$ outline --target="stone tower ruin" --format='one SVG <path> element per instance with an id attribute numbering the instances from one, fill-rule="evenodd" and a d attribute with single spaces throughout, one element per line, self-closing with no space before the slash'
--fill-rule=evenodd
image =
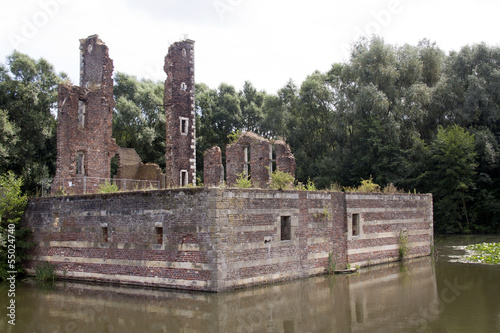
<path id="1" fill-rule="evenodd" d="M 196 174 L 195 97 L 194 62 L 194 41 L 190 40 L 185 40 L 172 44 L 169 48 L 168 54 L 165 58 L 165 64 L 164 69 L 167 75 L 167 79 L 165 83 L 166 138 L 166 183 L 167 187 L 187 186 L 189 184 L 196 185 Z"/>
<path id="2" fill-rule="evenodd" d="M 110 162 L 118 148 L 112 136 L 112 119 L 115 103 L 113 97 L 113 62 L 109 57 L 108 48 L 99 38 L 97 34 L 80 40 L 80 86 L 65 84 L 59 85 L 58 96 L 57 165 L 56 174 L 52 188 L 52 192 L 63 191 L 68 194 L 91 193 L 98 189 L 99 179 L 110 178 Z"/>

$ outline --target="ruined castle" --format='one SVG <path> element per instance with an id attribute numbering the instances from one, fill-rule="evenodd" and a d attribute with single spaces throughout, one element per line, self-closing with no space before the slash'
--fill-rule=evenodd
<path id="1" fill-rule="evenodd" d="M 432 195 L 427 194 L 344 193 L 340 192 L 267 190 L 272 171 L 278 170 L 294 175 L 295 160 L 288 144 L 279 140 L 268 140 L 251 133 L 243 133 L 237 141 L 226 147 L 226 166 L 222 165 L 222 153 L 220 147 L 213 147 L 204 154 L 204 188 L 187 187 L 196 184 L 195 84 L 194 77 L 194 41 L 186 40 L 172 44 L 165 59 L 166 164 L 165 173 L 157 165 L 143 162 L 133 149 L 118 147 L 112 137 L 113 91 L 113 64 L 106 45 L 95 35 L 80 41 L 81 63 L 80 87 L 64 84 L 59 87 L 59 98 L 56 177 L 52 185 L 52 197 L 30 199 L 23 223 L 32 230 L 36 247 L 26 269 L 32 274 L 39 263 L 48 262 L 54 265 L 57 274 L 69 279 L 207 291 L 219 291 L 327 273 L 334 266 L 339 269 L 349 266 L 363 266 L 398 260 L 403 235 L 408 258 L 430 255 L 433 239 Z M 97 194 L 101 182 L 110 180 L 110 163 L 113 156 L 118 156 L 118 172 L 113 181 L 124 191 L 106 194 Z M 240 189 L 232 187 L 241 175 L 251 178 L 256 189 Z M 153 187 L 157 190 L 141 191 Z"/>

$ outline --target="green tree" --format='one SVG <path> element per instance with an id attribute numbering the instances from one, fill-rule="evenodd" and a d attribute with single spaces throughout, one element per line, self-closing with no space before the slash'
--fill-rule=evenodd
<path id="1" fill-rule="evenodd" d="M 24 54 L 14 51 L 7 59 L 7 65 L 0 65 L 0 111 L 0 124 L 3 137 L 0 141 L 2 163 L 0 163 L 0 172 L 4 173 L 8 170 L 14 171 L 16 175 L 22 176 L 25 180 L 24 189 L 31 193 L 36 193 L 42 179 L 49 177 L 55 173 L 56 145 L 56 129 L 55 110 L 57 99 L 57 88 L 59 83 L 66 78 L 65 74 L 57 75 L 53 66 L 44 59 L 35 60 Z"/>
<path id="2" fill-rule="evenodd" d="M 22 227 L 20 223 L 23 214 L 27 203 L 27 196 L 22 194 L 21 188 L 23 184 L 23 180 L 15 176 L 14 172 L 9 172 L 0 176 L 0 279 L 4 280 L 9 276 L 8 271 L 17 271 L 19 274 L 24 272 L 22 264 L 28 258 L 28 251 L 32 245 L 28 241 L 30 233 L 29 229 Z M 15 249 L 15 254 L 9 253 L 9 249 Z"/>
<path id="3" fill-rule="evenodd" d="M 115 76 L 114 94 L 116 102 L 113 118 L 113 136 L 119 146 L 126 148 L 134 148 L 144 162 L 156 163 L 162 167 L 165 167 L 165 153 L 166 131 L 165 113 L 163 105 L 164 87 L 163 83 L 144 79 L 140 80 L 133 76 L 118 72 Z"/>
<path id="4" fill-rule="evenodd" d="M 419 177 L 423 188 L 434 195 L 434 211 L 436 222 L 436 230 L 440 233 L 468 233 L 472 231 L 474 220 L 470 213 L 470 206 L 473 200 L 472 191 L 476 188 L 475 178 L 477 165 L 474 136 L 458 125 L 454 125 L 446 128 L 439 127 L 436 138 L 429 146 L 425 164 L 427 169 Z"/>

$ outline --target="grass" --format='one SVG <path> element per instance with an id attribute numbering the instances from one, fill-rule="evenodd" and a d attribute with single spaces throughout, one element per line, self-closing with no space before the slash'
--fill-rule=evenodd
<path id="1" fill-rule="evenodd" d="M 471 251 L 474 253 L 467 257 L 468 261 L 487 264 L 500 264 L 500 243 L 481 243 L 467 246 L 466 249 Z"/>
<path id="2" fill-rule="evenodd" d="M 407 256 L 409 248 L 409 244 L 408 233 L 402 230 L 400 231 L 399 240 L 399 250 L 398 248 L 399 260 L 401 261 L 405 260 Z"/>
<path id="3" fill-rule="evenodd" d="M 335 274 L 336 266 L 336 262 L 334 257 L 333 252 L 330 252 L 328 256 L 328 273 L 331 274 Z"/>
<path id="4" fill-rule="evenodd" d="M 55 268 L 52 264 L 48 262 L 44 262 L 44 263 L 36 267 L 35 272 L 35 279 L 38 281 L 43 282 L 52 281 L 52 282 L 56 280 Z"/>

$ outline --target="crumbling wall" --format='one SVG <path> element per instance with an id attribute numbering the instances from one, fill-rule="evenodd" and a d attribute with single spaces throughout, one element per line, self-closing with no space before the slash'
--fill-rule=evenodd
<path id="1" fill-rule="evenodd" d="M 208 150 L 204 154 L 204 185 L 209 187 L 214 186 L 216 187 L 223 183 L 224 177 L 224 168 L 222 162 L 222 152 L 219 147 L 215 146 Z"/>
<path id="2" fill-rule="evenodd" d="M 227 182 L 230 186 L 235 184 L 238 177 L 241 173 L 245 173 L 245 175 L 251 179 L 253 185 L 257 187 L 263 187 L 269 182 L 271 170 L 269 169 L 271 165 L 270 152 L 271 147 L 269 141 L 251 132 L 244 132 L 237 141 L 227 146 L 226 151 Z"/>
<path id="3" fill-rule="evenodd" d="M 148 163 L 144 164 L 134 148 L 123 148 L 119 147 L 117 152 L 118 162 L 118 171 L 115 177 L 115 182 L 118 186 L 120 190 L 130 190 L 152 188 L 165 188 L 165 176 L 158 165 L 153 163 Z"/>
<path id="4" fill-rule="evenodd" d="M 108 54 L 108 47 L 94 34 L 93 36 L 80 40 L 81 66 L 80 87 L 67 84 L 61 84 L 58 89 L 57 148 L 57 164 L 55 180 L 52 186 L 52 192 L 63 191 L 68 194 L 89 193 L 95 192 L 98 188 L 99 182 L 98 178 L 110 178 L 110 162 L 118 147 L 112 137 L 112 118 L 114 106 L 112 73 L 113 69 L 113 63 Z"/>
<path id="5" fill-rule="evenodd" d="M 166 138 L 166 181 L 168 187 L 184 186 L 190 184 L 196 185 L 196 171 L 195 96 L 194 65 L 194 41 L 190 40 L 186 40 L 172 44 L 169 48 L 165 61 L 164 69 L 167 74 L 167 79 L 165 83 Z"/>
<path id="6" fill-rule="evenodd" d="M 296 165 L 295 158 L 291 151 L 290 146 L 283 141 L 278 140 L 274 142 L 276 155 L 276 165 L 278 170 L 295 176 Z"/>
<path id="7" fill-rule="evenodd" d="M 251 179 L 253 187 L 266 187 L 269 183 L 271 174 L 276 168 L 280 171 L 295 175 L 295 159 L 288 145 L 283 141 L 270 141 L 251 132 L 246 132 L 241 135 L 237 141 L 230 144 L 226 147 L 226 179 L 228 186 L 236 185 L 238 177 L 242 174 Z M 204 174 L 210 175 L 216 172 L 212 168 L 212 162 L 204 164 Z M 207 153 L 207 157 L 211 158 L 211 153 Z"/>

